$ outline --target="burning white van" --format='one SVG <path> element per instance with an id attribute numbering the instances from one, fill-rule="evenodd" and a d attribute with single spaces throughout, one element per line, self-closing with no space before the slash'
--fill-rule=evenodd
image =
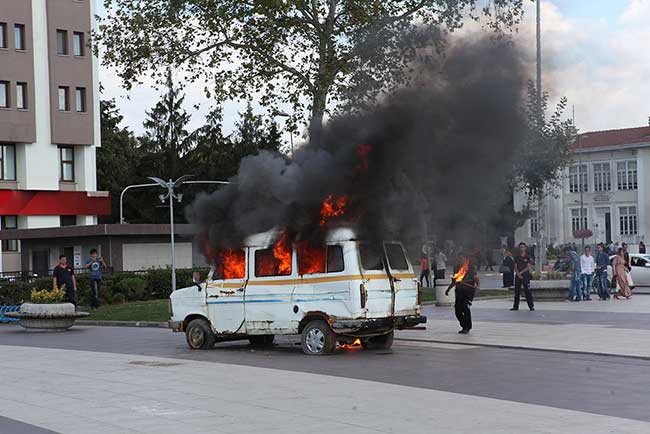
<path id="1" fill-rule="evenodd" d="M 300 334 L 302 349 L 307 355 L 321 355 L 333 352 L 338 342 L 348 344 L 358 339 L 363 347 L 369 349 L 383 349 L 392 346 L 394 329 L 408 328 L 426 322 L 426 317 L 421 316 L 418 280 L 400 242 L 367 243 L 356 239 L 355 232 L 347 227 L 328 230 L 322 245 L 314 246 L 308 241 L 291 243 L 285 233 L 269 232 L 249 237 L 241 250 L 220 252 L 206 280 L 176 291 L 171 295 L 172 317 L 170 324 L 174 331 L 185 332 L 188 345 L 193 349 L 211 349 L 216 342 L 244 339 L 257 346 L 272 345 L 275 335 Z"/>

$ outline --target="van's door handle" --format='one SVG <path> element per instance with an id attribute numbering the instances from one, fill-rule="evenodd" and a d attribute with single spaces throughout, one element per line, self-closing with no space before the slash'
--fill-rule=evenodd
<path id="1" fill-rule="evenodd" d="M 235 290 L 238 292 L 243 292 L 244 290 L 243 286 L 242 288 L 239 288 Z"/>
<path id="2" fill-rule="evenodd" d="M 402 280 L 396 277 L 393 277 L 393 281 L 395 282 L 399 282 Z"/>

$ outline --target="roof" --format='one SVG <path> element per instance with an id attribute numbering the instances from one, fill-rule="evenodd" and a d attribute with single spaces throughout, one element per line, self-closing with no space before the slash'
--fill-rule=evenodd
<path id="1" fill-rule="evenodd" d="M 650 146 L 650 126 L 641 127 L 589 132 L 579 134 L 576 140 L 571 147 L 574 150 L 581 149 L 585 151 L 626 148 L 632 148 Z"/>
<path id="2" fill-rule="evenodd" d="M 43 228 L 0 230 L 0 240 L 16 239 L 21 240 L 43 238 L 41 239 L 62 238 L 77 238 L 103 236 L 126 236 L 159 235 L 170 235 L 170 224 L 102 224 L 100 225 L 90 225 L 70 226 Z M 189 224 L 177 224 L 173 227 L 176 235 L 193 235 L 197 233 L 196 226 Z"/>
<path id="3" fill-rule="evenodd" d="M 269 231 L 252 235 L 246 238 L 244 245 L 250 247 L 266 247 L 271 245 L 280 237 L 281 233 L 278 229 L 274 229 Z M 356 237 L 354 230 L 348 227 L 339 227 L 328 230 L 325 238 L 325 242 L 336 242 L 347 241 L 355 239 Z"/>

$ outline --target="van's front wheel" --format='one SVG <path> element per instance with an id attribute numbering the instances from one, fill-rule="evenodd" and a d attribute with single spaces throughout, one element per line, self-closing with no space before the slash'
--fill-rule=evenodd
<path id="1" fill-rule="evenodd" d="M 389 333 L 377 336 L 366 338 L 361 339 L 361 344 L 364 349 L 371 350 L 383 350 L 388 349 L 392 346 L 394 339 L 394 332 L 391 330 Z"/>
<path id="2" fill-rule="evenodd" d="M 315 320 L 308 323 L 302 331 L 301 340 L 301 344 L 303 352 L 308 355 L 322 355 L 332 353 L 336 347 L 336 337 L 327 323 L 321 320 Z"/>
<path id="3" fill-rule="evenodd" d="M 212 331 L 208 321 L 202 318 L 198 318 L 191 321 L 186 328 L 186 341 L 191 349 L 209 349 L 215 346 L 216 340 L 216 336 Z"/>

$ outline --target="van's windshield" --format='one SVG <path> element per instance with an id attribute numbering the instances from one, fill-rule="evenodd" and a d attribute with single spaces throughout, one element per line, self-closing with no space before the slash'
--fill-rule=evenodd
<path id="1" fill-rule="evenodd" d="M 363 243 L 359 245 L 359 249 L 362 267 L 366 270 L 383 270 L 384 268 L 382 260 L 382 254 L 380 245 L 371 244 L 367 243 Z"/>

